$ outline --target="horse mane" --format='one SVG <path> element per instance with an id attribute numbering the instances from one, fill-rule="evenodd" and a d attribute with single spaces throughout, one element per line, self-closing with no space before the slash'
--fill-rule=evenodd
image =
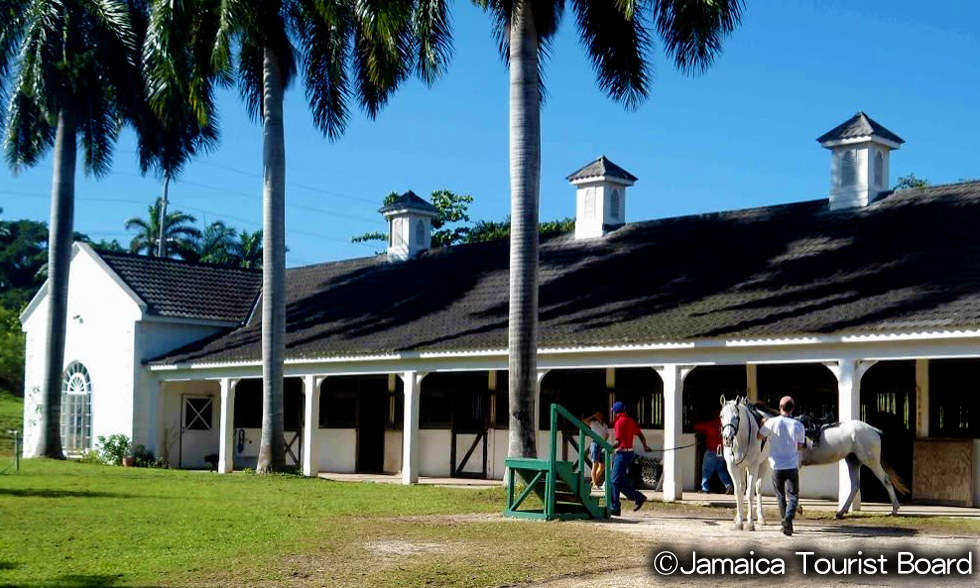
<path id="1" fill-rule="evenodd" d="M 780 415 L 779 411 L 776 410 L 769 406 L 766 402 L 762 401 L 756 401 L 756 402 L 748 404 L 752 407 L 758 412 L 763 414 L 768 417 L 774 417 Z"/>

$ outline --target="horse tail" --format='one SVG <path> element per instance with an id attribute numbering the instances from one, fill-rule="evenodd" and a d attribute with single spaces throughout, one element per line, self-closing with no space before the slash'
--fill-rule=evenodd
<path id="1" fill-rule="evenodd" d="M 899 492 L 904 495 L 910 495 L 910 490 L 902 479 L 892 467 L 882 460 L 881 465 L 893 487 Z"/>

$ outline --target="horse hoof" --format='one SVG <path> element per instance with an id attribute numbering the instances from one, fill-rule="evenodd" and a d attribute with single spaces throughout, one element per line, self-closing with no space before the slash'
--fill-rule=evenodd
<path id="1" fill-rule="evenodd" d="M 835 515 L 835 519 L 840 520 L 844 518 L 844 513 L 840 512 L 836 512 Z"/>
<path id="2" fill-rule="evenodd" d="M 734 530 L 743 530 L 743 523 L 741 522 L 736 522 L 734 525 Z"/>
<path id="3" fill-rule="evenodd" d="M 756 531 L 755 530 L 755 528 L 754 524 L 749 523 L 744 529 L 750 532 Z"/>

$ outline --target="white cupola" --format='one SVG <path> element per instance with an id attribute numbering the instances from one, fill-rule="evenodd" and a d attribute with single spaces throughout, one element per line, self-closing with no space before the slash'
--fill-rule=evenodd
<path id="1" fill-rule="evenodd" d="M 880 125 L 861 111 L 848 120 L 817 139 L 822 146 L 832 151 L 830 210 L 864 207 L 871 203 L 882 193 L 890 190 L 889 171 L 889 151 L 899 149 L 904 140 Z"/>
<path id="2" fill-rule="evenodd" d="M 399 196 L 379 210 L 389 224 L 389 235 L 387 253 L 390 261 L 405 260 L 413 257 L 418 253 L 431 247 L 432 219 L 438 217 L 440 213 L 434 206 L 411 191 L 409 191 Z"/>
<path id="3" fill-rule="evenodd" d="M 600 237 L 626 223 L 626 189 L 634 184 L 637 178 L 620 167 L 608 160 L 604 155 L 566 177 L 568 181 L 576 187 L 576 206 L 575 239 L 584 239 Z"/>

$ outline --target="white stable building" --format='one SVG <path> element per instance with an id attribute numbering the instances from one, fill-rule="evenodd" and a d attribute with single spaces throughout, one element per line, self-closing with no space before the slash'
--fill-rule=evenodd
<path id="1" fill-rule="evenodd" d="M 860 112 L 818 140 L 832 155 L 829 197 L 783 205 L 639 222 L 626 222 L 627 192 L 638 179 L 603 156 L 567 177 L 574 187 L 575 233 L 541 240 L 538 404 L 539 452 L 548 451 L 547 406 L 556 401 L 582 416 L 624 400 L 656 450 L 694 443 L 693 422 L 717 409 L 719 394 L 770 400 L 792 393 L 801 410 L 866 420 L 884 431 L 884 457 L 911 485 L 916 500 L 980 506 L 980 197 L 980 181 L 892 192 L 888 158 L 904 141 Z M 430 250 L 432 205 L 409 192 L 382 210 L 390 226 L 389 255 L 288 269 L 285 401 L 288 458 L 310 476 L 320 472 L 399 473 L 406 484 L 421 476 L 502 478 L 507 444 L 508 240 Z M 122 433 L 179 468 L 203 468 L 206 454 L 219 454 L 219 471 L 255 466 L 261 417 L 260 272 L 97 251 L 78 243 L 71 264 L 62 429 L 66 450 L 76 452 L 92 447 L 95 436 Z M 25 447 L 33 448 L 45 334 L 46 288 L 42 288 L 21 317 L 27 337 Z M 666 500 L 698 487 L 700 451 L 688 447 L 664 452 Z M 827 466 L 803 470 L 803 496 L 837 497 L 842 471 Z M 866 475 L 865 500 L 876 498 L 877 482 Z M 574 443 L 564 442 L 561 453 L 574 455 Z"/>

